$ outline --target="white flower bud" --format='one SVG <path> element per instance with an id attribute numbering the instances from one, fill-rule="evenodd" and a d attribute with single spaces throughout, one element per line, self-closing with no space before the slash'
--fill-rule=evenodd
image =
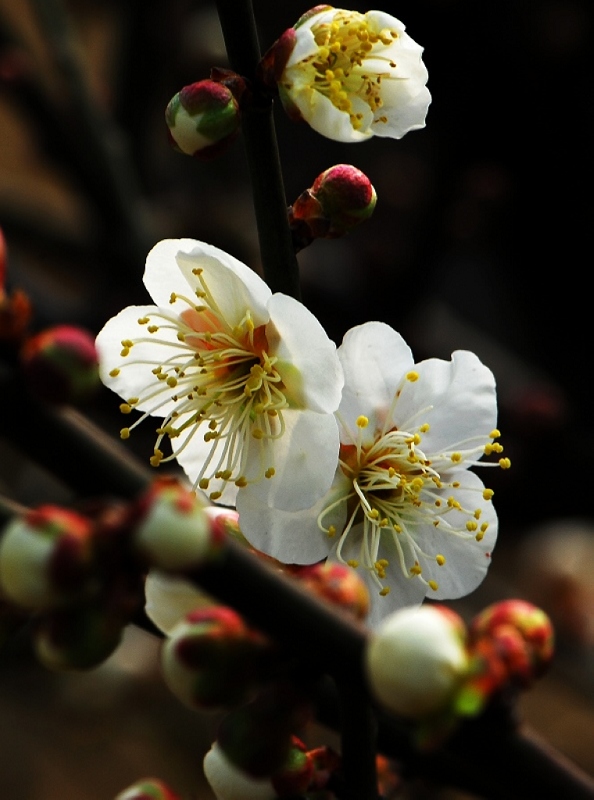
<path id="1" fill-rule="evenodd" d="M 445 608 L 436 606 L 424 606 L 416 608 L 406 608 L 395 612 L 384 620 L 372 636 L 366 650 L 366 670 L 371 690 L 376 699 L 389 710 L 405 717 L 418 718 L 437 712 L 445 706 L 466 673 L 468 664 L 463 623 L 454 613 Z"/>
<path id="2" fill-rule="evenodd" d="M 204 773 L 215 795 L 218 800 L 276 800 L 277 794 L 272 785 L 270 779 L 254 779 L 235 766 L 227 757 L 219 744 L 215 742 L 205 757 L 203 763 Z"/>

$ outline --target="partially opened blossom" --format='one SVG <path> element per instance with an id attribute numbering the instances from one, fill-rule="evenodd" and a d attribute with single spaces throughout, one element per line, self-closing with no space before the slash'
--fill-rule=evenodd
<path id="1" fill-rule="evenodd" d="M 265 79 L 277 81 L 280 97 L 290 116 L 297 119 L 302 118 L 317 132 L 332 139 L 344 142 L 362 141 L 374 135 L 385 137 L 400 138 L 409 131 L 423 127 L 431 98 L 426 85 L 428 74 L 421 57 L 423 49 L 405 31 L 405 27 L 399 20 L 384 12 L 372 10 L 365 14 L 320 4 L 302 16 L 295 26 L 283 35 L 264 60 Z"/>
<path id="2" fill-rule="evenodd" d="M 338 431 L 334 414 L 339 402 L 343 379 L 335 347 L 313 315 L 298 301 L 281 293 L 274 294 L 253 270 L 219 249 L 198 241 L 185 239 L 160 241 L 148 255 L 143 282 L 156 305 L 130 306 L 109 321 L 97 337 L 102 381 L 124 399 L 120 410 L 134 420 L 120 432 L 124 440 L 147 417 L 159 417 L 151 465 L 156 466 L 177 458 L 194 487 L 207 492 L 210 500 L 241 507 L 241 494 L 252 495 L 287 511 L 309 507 L 330 487 L 338 455 Z"/>
<path id="3" fill-rule="evenodd" d="M 331 490 L 308 511 L 290 514 L 251 502 L 243 508 L 242 524 L 254 546 L 284 562 L 313 563 L 327 556 L 358 569 L 371 588 L 372 606 L 369 621 L 372 625 L 395 608 L 419 604 L 427 594 L 434 599 L 455 598 L 469 593 L 481 582 L 488 568 L 497 533 L 497 518 L 491 502 L 492 493 L 469 467 L 479 466 L 483 454 L 499 454 L 503 449 L 497 440 L 495 383 L 492 373 L 469 351 L 456 351 L 449 362 L 433 358 L 415 365 L 411 351 L 400 335 L 384 323 L 372 322 L 349 330 L 338 352 L 345 372 L 345 387 L 337 416 L 340 423 L 340 461 Z M 510 460 L 503 457 L 486 465 L 508 468 Z"/>

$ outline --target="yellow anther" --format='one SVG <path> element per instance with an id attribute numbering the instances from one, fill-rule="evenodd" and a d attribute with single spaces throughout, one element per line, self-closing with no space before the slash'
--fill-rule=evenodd
<path id="1" fill-rule="evenodd" d="M 487 501 L 491 500 L 494 494 L 493 490 L 489 488 L 485 488 L 483 491 L 483 499 Z"/>
<path id="2" fill-rule="evenodd" d="M 150 320 L 151 319 L 147 316 L 146 316 L 139 318 L 137 321 L 139 325 L 143 325 L 148 324 L 148 323 Z"/>
<path id="3" fill-rule="evenodd" d="M 120 373 L 120 369 L 118 368 L 113 368 L 109 373 L 110 377 L 114 378 L 118 376 Z"/>
<path id="4" fill-rule="evenodd" d="M 439 566 L 443 566 L 446 562 L 446 558 L 441 554 L 437 554 L 435 558 L 436 561 Z"/>
<path id="5" fill-rule="evenodd" d="M 494 439 L 496 439 L 500 437 L 501 435 L 500 431 L 498 429 L 493 429 L 489 435 L 489 438 Z"/>
<path id="6" fill-rule="evenodd" d="M 475 538 L 477 542 L 480 542 L 484 537 L 484 532 L 482 531 L 480 531 L 476 533 Z"/>
<path id="7" fill-rule="evenodd" d="M 199 482 L 198 485 L 201 490 L 205 491 L 208 489 L 210 481 L 206 478 L 202 478 Z"/>
<path id="8" fill-rule="evenodd" d="M 130 429 L 128 428 L 122 428 L 120 431 L 120 438 L 124 440 L 128 439 L 130 436 Z"/>
<path id="9" fill-rule="evenodd" d="M 132 340 L 128 339 L 124 340 L 122 340 L 121 343 L 122 347 L 127 348 L 131 348 L 133 345 L 134 344 Z"/>
<path id="10" fill-rule="evenodd" d="M 270 467 L 264 472 L 265 478 L 269 479 L 273 477 L 275 474 L 275 469 L 274 467 Z"/>
<path id="11" fill-rule="evenodd" d="M 151 466 L 155 467 L 159 466 L 164 456 L 163 452 L 157 449 L 156 449 L 153 456 L 149 460 Z"/>
<path id="12" fill-rule="evenodd" d="M 156 333 L 159 329 L 159 326 L 155 325 L 149 325 L 147 329 L 150 334 Z"/>
<path id="13" fill-rule="evenodd" d="M 255 427 L 252 431 L 252 435 L 255 439 L 259 440 L 263 439 L 265 435 L 263 430 L 256 428 Z"/>
<path id="14" fill-rule="evenodd" d="M 406 378 L 408 381 L 412 382 L 416 382 L 419 378 L 419 374 L 415 371 L 411 371 L 407 373 Z"/>
<path id="15" fill-rule="evenodd" d="M 479 508 L 474 511 L 474 516 L 476 520 L 480 519 L 480 518 L 482 514 L 482 509 Z"/>
<path id="16" fill-rule="evenodd" d="M 217 500 L 222 496 L 222 492 L 220 491 L 215 491 L 211 493 L 210 492 L 209 499 L 213 502 Z"/>
<path id="17" fill-rule="evenodd" d="M 213 419 L 210 421 L 208 426 L 210 430 L 216 430 L 217 426 L 217 421 Z"/>
<path id="18" fill-rule="evenodd" d="M 334 525 L 330 525 L 327 531 L 327 535 L 331 538 L 335 536 L 336 534 L 336 528 Z"/>
<path id="19" fill-rule="evenodd" d="M 359 566 L 359 562 L 357 560 L 353 559 L 352 559 L 348 561 L 347 560 L 347 565 L 353 568 L 357 568 Z"/>
<path id="20" fill-rule="evenodd" d="M 509 469 L 511 466 L 511 460 L 508 458 L 502 458 L 499 460 L 499 464 L 502 469 Z"/>
<path id="21" fill-rule="evenodd" d="M 166 383 L 170 388 L 174 388 L 177 384 L 178 383 L 177 378 L 173 377 L 175 376 L 171 376 L 167 379 Z"/>
<path id="22" fill-rule="evenodd" d="M 378 510 L 374 508 L 368 513 L 368 517 L 376 521 L 379 517 L 379 512 Z"/>
<path id="23" fill-rule="evenodd" d="M 476 531 L 478 526 L 476 521 L 470 520 L 466 522 L 466 528 L 469 532 L 473 532 Z"/>
<path id="24" fill-rule="evenodd" d="M 430 580 L 427 582 L 429 587 L 434 591 L 437 591 L 439 587 L 437 582 L 434 580 Z"/>
<path id="25" fill-rule="evenodd" d="M 435 504 L 436 507 L 441 507 L 442 503 L 443 502 L 439 499 L 437 499 L 434 504 Z"/>
<path id="26" fill-rule="evenodd" d="M 356 424 L 359 428 L 363 429 L 367 427 L 369 423 L 369 418 L 363 415 L 361 415 L 356 419 Z"/>
<path id="27" fill-rule="evenodd" d="M 402 532 L 402 528 L 398 524 L 394 524 L 393 527 L 394 531 L 398 534 L 401 534 Z"/>
<path id="28" fill-rule="evenodd" d="M 384 597 L 388 595 L 390 592 L 390 587 L 385 587 L 380 590 L 379 595 Z"/>
<path id="29" fill-rule="evenodd" d="M 456 481 L 451 484 L 452 486 L 452 488 L 459 488 L 460 486 L 460 482 L 458 481 Z"/>
<path id="30" fill-rule="evenodd" d="M 411 575 L 416 576 L 421 575 L 422 571 L 422 569 L 418 562 L 414 562 L 416 563 L 410 568 L 410 571 Z"/>
<path id="31" fill-rule="evenodd" d="M 424 423 L 419 429 L 421 433 L 425 433 L 429 431 L 430 430 L 430 426 L 428 423 Z"/>
<path id="32" fill-rule="evenodd" d="M 242 476 L 235 481 L 235 485 L 239 488 L 245 488 L 248 484 L 247 479 L 243 476 Z"/>
<path id="33" fill-rule="evenodd" d="M 120 412 L 124 414 L 128 414 L 132 412 L 132 407 L 127 403 L 121 403 L 119 407 Z"/>
<path id="34" fill-rule="evenodd" d="M 462 459 L 462 454 L 459 452 L 453 452 L 450 457 L 452 462 L 455 463 L 459 463 Z"/>
<path id="35" fill-rule="evenodd" d="M 129 355 L 130 349 L 126 347 L 120 351 L 120 355 L 121 357 L 125 357 Z"/>
<path id="36" fill-rule="evenodd" d="M 186 334 L 180 331 L 180 332 L 177 333 L 177 339 L 181 342 L 185 342 Z"/>
<path id="37" fill-rule="evenodd" d="M 176 302 L 177 298 L 177 296 L 175 292 L 172 292 L 170 296 L 169 303 L 172 304 Z"/>
<path id="38" fill-rule="evenodd" d="M 489 525 L 489 523 L 483 523 L 481 526 L 480 530 L 484 533 L 488 529 Z"/>

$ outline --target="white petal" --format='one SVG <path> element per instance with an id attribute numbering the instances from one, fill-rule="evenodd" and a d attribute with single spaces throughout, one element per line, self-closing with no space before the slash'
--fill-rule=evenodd
<path id="1" fill-rule="evenodd" d="M 266 328 L 270 354 L 280 359 L 275 365 L 288 389 L 287 399 L 298 407 L 304 407 L 321 412 L 334 412 L 338 406 L 344 381 L 343 374 L 334 343 L 330 339 L 314 315 L 302 304 L 293 298 L 277 292 L 269 301 L 270 322 Z"/>
<path id="2" fill-rule="evenodd" d="M 227 757 L 219 744 L 215 742 L 204 758 L 203 767 L 205 775 L 217 800 L 276 800 L 277 795 L 272 786 L 270 779 L 254 779 L 235 766 Z"/>
<path id="3" fill-rule="evenodd" d="M 135 397 L 146 397 L 153 389 L 158 392 L 158 396 L 135 405 L 138 410 L 151 412 L 160 405 L 154 412 L 154 416 L 163 417 L 175 407 L 175 402 L 167 398 L 174 393 L 164 382 L 159 382 L 151 370 L 176 354 L 180 354 L 180 360 L 174 363 L 183 364 L 185 349 L 177 338 L 177 329 L 173 323 L 171 329 L 167 327 L 168 323 L 155 316 L 160 310 L 154 306 L 129 306 L 107 322 L 96 338 L 96 344 L 99 356 L 101 381 L 125 400 Z M 121 356 L 122 340 L 134 340 L 138 336 L 148 341 L 135 343 L 126 357 Z M 137 320 L 148 316 L 160 329 L 153 334 L 148 333 L 147 325 L 139 325 Z M 109 373 L 115 369 L 120 369 L 119 373 L 114 377 Z"/>
<path id="4" fill-rule="evenodd" d="M 324 559 L 328 554 L 334 541 L 317 524 L 318 516 L 335 501 L 346 494 L 350 485 L 343 480 L 338 479 L 335 486 L 310 509 L 296 512 L 281 511 L 263 505 L 252 495 L 242 491 L 238 498 L 238 507 L 242 532 L 255 548 L 287 564 L 312 564 Z M 326 528 L 333 524 L 338 531 L 342 529 L 346 520 L 346 502 L 338 504 L 330 513 L 324 515 L 323 523 Z"/>
<path id="5" fill-rule="evenodd" d="M 163 633 L 169 634 L 178 622 L 194 609 L 215 604 L 214 600 L 206 594 L 198 590 L 193 584 L 180 578 L 170 576 L 152 569 L 145 580 L 146 614 Z"/>
<path id="6" fill-rule="evenodd" d="M 371 137 L 371 132 L 354 130 L 348 113 L 337 109 L 325 95 L 311 88 L 309 83 L 301 88 L 296 84 L 290 92 L 291 99 L 299 109 L 304 120 L 316 131 L 322 135 L 333 140 L 348 143 L 363 141 Z"/>
<path id="7" fill-rule="evenodd" d="M 429 589 L 427 595 L 432 599 L 452 599 L 464 596 L 471 592 L 482 582 L 491 563 L 491 555 L 496 543 L 498 524 L 496 512 L 492 502 L 484 500 L 482 495 L 483 483 L 475 473 L 467 471 L 458 471 L 447 476 L 447 480 L 457 480 L 462 484 L 459 489 L 447 491 L 447 496 L 453 494 L 463 507 L 470 510 L 481 509 L 481 516 L 477 522 L 479 527 L 485 523 L 489 524 L 481 542 L 476 541 L 475 537 L 463 538 L 447 533 L 445 528 L 430 525 L 415 530 L 415 540 L 428 556 L 443 555 L 446 560 L 444 566 L 439 566 L 434 558 L 419 558 L 423 571 L 423 577 L 427 580 L 434 579 L 439 587 L 437 592 Z M 445 517 L 451 525 L 463 529 L 469 517 L 454 509 Z"/>
<path id="8" fill-rule="evenodd" d="M 450 362 L 437 359 L 430 359 L 415 365 L 414 370 L 420 377 L 414 382 L 406 382 L 394 411 L 393 420 L 400 429 L 409 430 L 409 420 L 415 419 L 415 427 L 425 423 L 430 423 L 430 429 L 423 437 L 421 446 L 424 452 L 431 455 L 456 449 L 459 442 L 474 436 L 484 437 L 486 444 L 490 432 L 495 428 L 497 414 L 494 377 L 491 371 L 481 363 L 477 356 L 467 351 L 455 351 Z M 419 417 L 419 411 L 428 410 Z"/>
<path id="9" fill-rule="evenodd" d="M 413 360 L 411 350 L 400 335 L 389 326 L 380 322 L 369 322 L 353 328 L 345 335 L 338 352 L 345 376 L 345 384 L 339 410 L 339 416 L 349 428 L 353 427 L 358 416 L 364 415 L 370 418 L 375 411 L 388 409 L 397 388 L 404 374 L 412 368 Z"/>
<path id="10" fill-rule="evenodd" d="M 397 31 L 400 35 L 405 30 L 405 26 L 400 20 L 385 12 L 376 10 L 372 10 L 365 13 L 364 16 L 370 28 L 373 32 L 378 33 L 386 29 Z"/>
<path id="11" fill-rule="evenodd" d="M 282 412 L 285 425 L 285 432 L 279 439 L 268 442 L 261 440 L 262 450 L 250 445 L 246 475 L 249 479 L 272 466 L 275 471 L 274 477 L 249 484 L 240 492 L 254 495 L 254 500 L 271 507 L 287 511 L 297 511 L 311 507 L 329 490 L 334 477 L 338 461 L 339 442 L 337 422 L 333 415 L 287 409 Z"/>
<path id="12" fill-rule="evenodd" d="M 264 324 L 269 320 L 266 305 L 271 294 L 270 290 L 261 278 L 246 265 L 220 249 L 199 241 L 189 239 L 165 240 L 156 245 L 148 255 L 144 280 L 146 286 L 156 303 L 168 308 L 171 292 L 190 294 L 200 285 L 191 271 L 201 267 L 208 287 L 224 319 L 232 326 L 240 322 L 249 308 L 256 326 Z M 176 269 L 183 279 L 173 278 Z"/>

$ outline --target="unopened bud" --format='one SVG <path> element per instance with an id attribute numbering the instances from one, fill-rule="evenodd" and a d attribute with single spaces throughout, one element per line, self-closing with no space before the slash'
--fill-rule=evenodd
<path id="1" fill-rule="evenodd" d="M 163 781 L 153 778 L 145 778 L 135 783 L 117 795 L 116 800 L 180 800 L 180 796 L 171 790 Z"/>
<path id="2" fill-rule="evenodd" d="M 317 595 L 348 612 L 357 619 L 364 620 L 368 614 L 370 605 L 369 592 L 366 585 L 357 572 L 347 565 L 327 561 L 322 563 L 305 567 L 295 573 L 300 582 Z"/>
<path id="3" fill-rule="evenodd" d="M 296 797 L 305 793 L 310 786 L 314 773 L 314 761 L 312 757 L 307 751 L 305 745 L 297 737 L 292 736 L 292 744 L 288 756 L 282 767 L 273 774 L 272 783 L 278 797 Z"/>
<path id="4" fill-rule="evenodd" d="M 544 611 L 528 602 L 521 600 L 512 599 L 492 604 L 475 617 L 470 626 L 470 635 L 473 642 L 485 637 L 492 639 L 508 667 L 510 674 L 520 685 L 527 686 L 545 671 L 551 661 L 554 650 L 554 631 L 550 620 Z"/>
<path id="5" fill-rule="evenodd" d="M 21 351 L 21 361 L 26 381 L 31 389 L 39 399 L 52 403 L 67 403 L 78 404 L 89 400 L 100 385 L 97 353 L 93 336 L 87 331 L 71 325 L 59 325 L 47 329 L 26 340 Z"/>
<path id="6" fill-rule="evenodd" d="M 203 767 L 204 773 L 217 800 L 276 800 L 277 794 L 269 778 L 259 779 L 253 778 L 238 767 L 228 758 L 219 744 L 215 742 L 204 758 Z"/>
<path id="7" fill-rule="evenodd" d="M 355 167 L 345 164 L 340 164 L 328 169 L 318 176 L 311 187 L 302 193 L 289 210 L 289 219 L 295 243 L 298 248 L 304 247 L 316 238 L 338 238 L 348 233 L 359 224 L 370 217 L 375 207 L 377 198 L 374 188 L 366 175 Z"/>
<path id="8" fill-rule="evenodd" d="M 209 708 L 233 705 L 241 702 L 258 674 L 260 662 L 268 649 L 268 642 L 263 636 L 247 627 L 240 616 L 232 609 L 220 606 L 214 606 L 210 608 L 196 609 L 174 627 L 162 650 L 162 665 L 165 682 L 174 694 L 183 702 L 193 708 Z"/>
<path id="9" fill-rule="evenodd" d="M 465 629 L 461 619 L 450 610 L 440 606 L 424 606 L 417 608 L 406 608 L 395 612 L 384 620 L 370 638 L 366 652 L 366 670 L 372 692 L 379 702 L 394 713 L 416 719 L 439 713 L 450 701 L 468 669 L 468 657 L 465 645 Z"/>
<path id="10" fill-rule="evenodd" d="M 225 150 L 239 132 L 240 120 L 240 113 L 237 101 L 229 88 L 222 83 L 207 79 L 185 86 L 169 101 L 165 113 L 171 143 L 180 152 L 205 160 L 215 157 Z"/>
<path id="11" fill-rule="evenodd" d="M 134 542 L 139 551 L 148 561 L 150 565 L 166 571 L 183 572 L 197 567 L 206 561 L 217 556 L 224 541 L 224 534 L 220 528 L 212 525 L 203 505 L 193 492 L 185 488 L 175 480 L 165 478 L 153 482 L 152 486 L 139 503 L 140 518 L 134 528 Z"/>
<path id="12" fill-rule="evenodd" d="M 5 529 L 0 544 L 0 585 L 5 596 L 14 603 L 25 608 L 36 609 L 48 608 L 79 593 L 88 579 L 92 557 L 91 524 L 87 519 L 71 511 L 50 505 L 39 508 L 11 521 Z"/>

